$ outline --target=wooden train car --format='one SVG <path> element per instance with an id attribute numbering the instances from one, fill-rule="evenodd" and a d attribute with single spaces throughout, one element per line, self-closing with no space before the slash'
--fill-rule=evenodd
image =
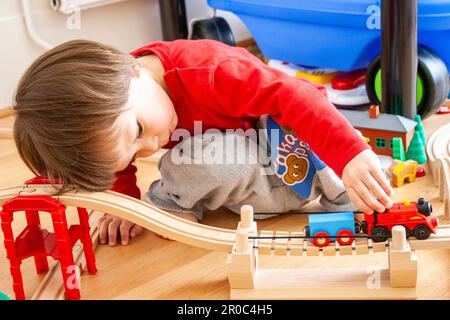
<path id="1" fill-rule="evenodd" d="M 305 236 L 310 237 L 315 246 L 320 247 L 324 247 L 336 240 L 340 245 L 349 245 L 353 242 L 355 235 L 361 231 L 375 242 L 383 242 L 390 238 L 392 228 L 397 225 L 401 225 L 405 227 L 407 237 L 413 236 L 420 241 L 429 238 L 431 233 L 436 233 L 438 222 L 437 218 L 431 215 L 432 211 L 432 207 L 430 203 L 421 198 L 416 202 L 411 202 L 407 200 L 403 202 L 394 204 L 391 208 L 383 212 L 375 212 L 372 214 L 364 213 L 364 219 L 361 224 L 355 221 L 353 212 L 325 213 L 309 215 L 309 223 L 305 228 Z"/>
<path id="2" fill-rule="evenodd" d="M 405 227 L 407 235 L 407 237 L 412 236 L 420 240 L 428 239 L 431 233 L 436 233 L 436 227 L 438 226 L 438 222 L 437 218 L 431 215 L 432 211 L 432 207 L 430 203 L 422 198 L 419 198 L 417 202 L 405 201 L 401 203 L 396 203 L 389 209 L 384 212 L 376 212 L 372 214 L 364 213 L 364 220 L 361 225 L 362 232 L 372 237 L 372 241 L 379 242 L 386 241 L 391 235 L 392 226 L 401 225 Z"/>

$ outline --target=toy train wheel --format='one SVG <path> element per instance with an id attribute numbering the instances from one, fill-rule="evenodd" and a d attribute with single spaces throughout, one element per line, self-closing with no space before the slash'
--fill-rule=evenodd
<path id="1" fill-rule="evenodd" d="M 361 227 L 361 223 L 357 222 L 355 222 L 355 234 L 356 234 L 360 233 L 362 228 Z"/>
<path id="2" fill-rule="evenodd" d="M 417 91 L 417 114 L 421 115 L 422 119 L 435 113 L 446 99 L 449 92 L 449 77 L 447 68 L 445 64 L 436 54 L 432 53 L 429 49 L 419 46 L 418 53 Z M 380 55 L 372 61 L 367 70 L 366 75 L 366 89 L 370 102 L 373 104 L 381 105 L 381 64 Z"/>
<path id="3" fill-rule="evenodd" d="M 383 242 L 387 240 L 389 238 L 390 234 L 387 228 L 383 227 L 376 227 L 374 228 L 373 228 L 371 233 L 371 237 L 374 242 Z"/>
<path id="4" fill-rule="evenodd" d="M 365 221 L 364 220 L 361 224 L 361 229 L 363 233 L 367 235 L 368 233 L 368 223 Z"/>
<path id="5" fill-rule="evenodd" d="M 349 245 L 353 242 L 354 238 L 354 235 L 352 231 L 347 229 L 343 229 L 337 233 L 337 236 L 336 241 L 341 245 Z"/>
<path id="6" fill-rule="evenodd" d="M 304 235 L 308 237 L 310 236 L 310 228 L 308 225 L 304 227 Z"/>
<path id="7" fill-rule="evenodd" d="M 414 230 L 414 236 L 419 240 L 423 240 L 428 239 L 431 233 L 429 228 L 427 226 L 423 225 L 418 225 Z"/>
<path id="8" fill-rule="evenodd" d="M 235 46 L 235 42 L 233 34 L 229 25 L 225 19 L 221 17 L 213 17 L 213 18 L 196 21 L 193 26 L 192 39 L 213 39 L 224 43 L 231 46 Z"/>
<path id="9" fill-rule="evenodd" d="M 325 232 L 318 232 L 314 234 L 313 244 L 318 247 L 327 247 L 331 240 L 329 237 L 329 234 Z"/>

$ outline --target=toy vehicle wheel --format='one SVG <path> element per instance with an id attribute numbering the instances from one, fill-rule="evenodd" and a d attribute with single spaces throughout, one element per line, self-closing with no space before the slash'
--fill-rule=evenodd
<path id="1" fill-rule="evenodd" d="M 354 238 L 354 235 L 352 231 L 347 229 L 345 229 L 338 232 L 337 235 L 336 241 L 341 245 L 349 245 L 353 242 Z"/>
<path id="2" fill-rule="evenodd" d="M 419 46 L 418 51 L 417 93 L 417 114 L 421 115 L 422 119 L 435 113 L 440 107 L 447 97 L 449 89 L 448 71 L 444 62 L 435 54 L 428 49 Z M 381 105 L 381 64 L 380 55 L 372 61 L 367 70 L 366 75 L 366 90 L 371 103 Z"/>
<path id="3" fill-rule="evenodd" d="M 331 239 L 329 238 L 329 234 L 325 232 L 318 232 L 314 234 L 313 243 L 315 246 L 320 247 L 325 247 L 330 243 Z"/>
<path id="4" fill-rule="evenodd" d="M 196 21 L 193 26 L 192 35 L 192 39 L 212 39 L 220 41 L 231 46 L 235 46 L 235 42 L 233 34 L 229 25 L 225 19 L 221 17 L 213 17 L 213 18 Z"/>
<path id="5" fill-rule="evenodd" d="M 383 242 L 387 240 L 389 238 L 390 234 L 388 230 L 384 227 L 376 227 L 374 228 L 373 228 L 371 233 L 371 237 L 374 242 Z"/>
<path id="6" fill-rule="evenodd" d="M 368 223 L 365 221 L 364 220 L 361 224 L 361 229 L 363 233 L 367 235 L 368 233 Z"/>
<path id="7" fill-rule="evenodd" d="M 431 233 L 429 228 L 427 226 L 423 225 L 418 225 L 414 230 L 414 236 L 419 240 L 424 240 L 429 238 L 430 234 Z"/>
<path id="8" fill-rule="evenodd" d="M 357 234 L 361 232 L 361 223 L 357 222 L 355 222 L 355 234 Z"/>
<path id="9" fill-rule="evenodd" d="M 304 232 L 305 236 L 309 237 L 310 235 L 310 228 L 308 225 L 304 227 Z"/>

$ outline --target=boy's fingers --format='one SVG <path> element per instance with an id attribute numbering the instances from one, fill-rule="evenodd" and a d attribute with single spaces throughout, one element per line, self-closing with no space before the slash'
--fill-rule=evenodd
<path id="1" fill-rule="evenodd" d="M 383 205 L 386 209 L 392 206 L 392 202 L 388 195 L 386 193 L 373 177 L 372 175 L 367 175 L 364 180 L 364 182 L 366 186 L 375 196 Z"/>
<path id="2" fill-rule="evenodd" d="M 121 238 L 121 244 L 123 245 L 127 245 L 130 238 L 130 230 L 133 226 L 133 224 L 131 222 L 127 221 L 122 221 L 121 225 L 120 223 L 120 229 L 119 227 Z"/>
<path id="3" fill-rule="evenodd" d="M 130 238 L 132 239 L 139 235 L 143 232 L 144 229 L 140 226 L 139 225 L 135 225 L 131 228 L 130 233 Z"/>
<path id="4" fill-rule="evenodd" d="M 109 223 L 113 220 L 112 219 L 111 217 L 108 217 L 100 224 L 99 229 L 99 238 L 100 244 L 106 244 L 107 240 L 108 230 Z"/>
<path id="5" fill-rule="evenodd" d="M 109 243 L 107 243 L 111 246 L 114 246 L 116 243 L 117 236 L 118 230 L 121 220 L 116 218 L 117 219 L 113 219 L 111 223 L 109 224 L 108 229 L 108 233 Z"/>
<path id="6" fill-rule="evenodd" d="M 383 188 L 387 195 L 392 195 L 393 191 L 391 186 L 390 184 L 383 173 L 379 168 L 375 168 L 370 171 L 372 175 L 375 179 L 381 186 Z"/>
<path id="7" fill-rule="evenodd" d="M 372 211 L 359 196 L 355 190 L 351 187 L 347 189 L 347 191 L 348 195 L 353 204 L 360 210 L 367 213 L 372 213 Z"/>
<path id="8" fill-rule="evenodd" d="M 374 210 L 381 212 L 383 212 L 385 208 L 384 207 L 374 196 L 369 190 L 363 182 L 359 182 L 355 188 L 354 187 L 355 190 L 363 201 L 370 207 L 371 211 Z"/>

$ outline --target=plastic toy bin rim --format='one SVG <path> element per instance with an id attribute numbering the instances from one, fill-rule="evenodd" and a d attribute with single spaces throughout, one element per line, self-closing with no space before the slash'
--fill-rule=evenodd
<path id="1" fill-rule="evenodd" d="M 366 22 L 369 16 L 375 13 L 372 6 L 376 6 L 380 8 L 381 0 L 320 0 L 315 1 L 307 0 L 208 0 L 208 5 L 214 8 L 233 12 L 239 15 L 257 16 L 272 19 L 276 19 L 290 21 L 309 22 L 313 24 L 320 24 L 353 27 L 366 29 Z M 418 0 L 418 26 L 419 30 L 445 30 L 450 29 L 450 0 Z"/>

